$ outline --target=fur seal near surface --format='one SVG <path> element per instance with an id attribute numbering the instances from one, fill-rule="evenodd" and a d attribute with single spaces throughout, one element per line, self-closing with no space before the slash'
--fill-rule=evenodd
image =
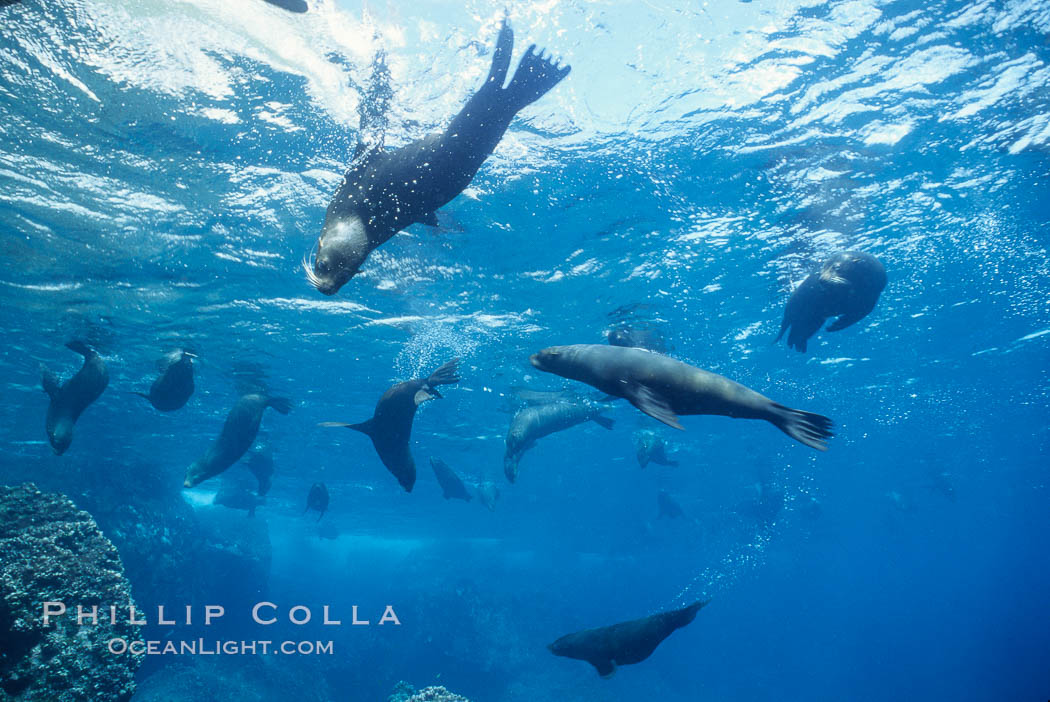
<path id="1" fill-rule="evenodd" d="M 549 650 L 556 655 L 585 661 L 594 666 L 601 677 L 608 678 L 615 672 L 617 666 L 638 663 L 648 658 L 661 642 L 676 630 L 691 623 L 699 610 L 708 604 L 709 601 L 700 601 L 681 609 L 656 614 L 648 617 L 599 628 L 585 630 L 564 636 L 548 646 Z"/>
<path id="2" fill-rule="evenodd" d="M 184 487 L 191 488 L 210 478 L 223 472 L 239 460 L 255 441 L 265 409 L 270 406 L 282 414 L 288 414 L 292 405 L 289 399 L 272 397 L 259 393 L 250 393 L 242 396 L 228 414 L 221 433 L 204 455 L 193 463 L 187 470 Z"/>
<path id="3" fill-rule="evenodd" d="M 636 457 L 640 467 L 644 468 L 651 462 L 662 466 L 675 467 L 679 465 L 678 461 L 669 459 L 666 452 L 666 441 L 654 431 L 644 430 L 636 433 Z"/>
<path id="4" fill-rule="evenodd" d="M 81 413 L 91 404 L 98 399 L 107 387 L 109 378 L 106 364 L 96 352 L 80 341 L 72 341 L 66 344 L 67 348 L 84 357 L 84 363 L 80 370 L 64 384 L 60 384 L 58 377 L 41 365 L 42 387 L 50 399 L 46 417 L 46 431 L 53 450 L 57 455 L 62 455 L 70 446 L 73 436 L 73 428 Z"/>
<path id="5" fill-rule="evenodd" d="M 465 485 L 456 473 L 445 462 L 438 458 L 431 457 L 430 462 L 438 482 L 442 489 L 444 499 L 460 499 L 469 502 L 472 498 Z"/>
<path id="6" fill-rule="evenodd" d="M 452 120 L 445 132 L 428 136 L 393 151 L 385 151 L 379 146 L 369 148 L 363 140 L 351 165 L 327 209 L 312 267 L 304 261 L 307 278 L 322 294 L 333 295 L 354 276 L 372 251 L 413 223 L 436 224 L 436 210 L 452 200 L 467 187 L 487 157 L 492 153 L 518 111 L 542 97 L 569 73 L 569 66 L 561 67 L 530 45 L 508 85 L 503 87 L 509 69 L 514 35 L 505 19 L 499 33 L 490 71 L 483 85 Z"/>
<path id="7" fill-rule="evenodd" d="M 319 512 L 318 522 L 323 517 L 329 506 L 329 495 L 325 483 L 314 483 L 308 492 L 306 509 L 303 514 L 312 509 Z"/>
<path id="8" fill-rule="evenodd" d="M 459 362 L 458 358 L 445 363 L 426 378 L 417 378 L 394 385 L 383 394 L 377 404 L 372 418 L 364 422 L 353 424 L 338 422 L 323 422 L 321 426 L 350 428 L 369 436 L 383 464 L 397 479 L 406 492 L 411 492 L 416 479 L 416 468 L 409 447 L 409 440 L 416 410 L 421 403 L 443 396 L 436 390 L 437 386 L 457 383 L 460 379 L 457 373 Z"/>
<path id="9" fill-rule="evenodd" d="M 861 320 L 873 310 L 887 282 L 886 272 L 881 262 L 872 255 L 857 251 L 845 251 L 834 254 L 823 263 L 819 272 L 811 274 L 794 291 L 788 301 L 776 343 L 788 332 L 788 346 L 802 352 L 806 352 L 808 339 L 814 335 L 828 317 L 839 317 L 825 329 L 830 332 L 841 330 Z"/>
<path id="10" fill-rule="evenodd" d="M 308 6 L 305 0 L 264 0 L 268 3 L 294 13 L 306 13 L 308 10 Z"/>
<path id="11" fill-rule="evenodd" d="M 762 419 L 768 421 L 796 440 L 818 450 L 826 450 L 826 440 L 832 436 L 832 421 L 821 415 L 788 408 L 742 385 L 721 376 L 648 350 L 593 344 L 549 347 L 529 357 L 532 365 L 540 370 L 586 383 L 612 396 L 626 399 L 643 412 L 674 428 L 683 429 L 677 415 L 713 414 L 737 418 Z"/>
<path id="12" fill-rule="evenodd" d="M 151 386 L 149 393 L 135 392 L 145 398 L 159 411 L 166 412 L 177 410 L 184 406 L 195 390 L 193 365 L 192 361 L 193 355 L 184 350 L 179 349 L 168 354 L 160 361 L 161 373 Z"/>
<path id="13" fill-rule="evenodd" d="M 564 430 L 591 420 L 606 429 L 613 429 L 614 421 L 599 414 L 606 409 L 602 404 L 588 400 L 566 401 L 558 401 L 525 407 L 518 411 L 512 419 L 505 442 L 504 472 L 509 482 L 514 483 L 518 474 L 519 461 L 525 452 L 534 445 L 537 440 L 552 433 Z"/>

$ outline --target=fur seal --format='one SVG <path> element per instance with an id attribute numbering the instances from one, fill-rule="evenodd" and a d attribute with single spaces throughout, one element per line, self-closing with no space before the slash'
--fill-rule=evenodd
<path id="1" fill-rule="evenodd" d="M 272 478 L 274 471 L 274 466 L 272 454 L 267 448 L 253 450 L 248 459 L 246 467 L 255 477 L 257 481 L 257 494 L 264 497 L 272 485 Z"/>
<path id="2" fill-rule="evenodd" d="M 802 352 L 806 352 L 808 339 L 814 335 L 828 317 L 839 317 L 825 329 L 830 332 L 841 330 L 861 320 L 873 310 L 887 282 L 886 272 L 881 262 L 870 254 L 857 251 L 843 251 L 835 254 L 822 263 L 820 271 L 809 276 L 794 291 L 788 301 L 776 343 L 788 332 L 788 346 Z"/>
<path id="3" fill-rule="evenodd" d="M 256 507 L 264 503 L 263 499 L 241 485 L 236 485 L 226 482 L 222 482 L 213 500 L 213 504 L 229 508 L 229 509 L 246 510 L 250 518 L 255 516 Z"/>
<path id="4" fill-rule="evenodd" d="M 825 440 L 832 436 L 832 421 L 821 415 L 788 408 L 738 383 L 660 354 L 642 349 L 590 344 L 549 347 L 531 356 L 531 364 L 540 370 L 586 383 L 612 396 L 626 399 L 643 412 L 674 428 L 683 429 L 677 415 L 711 414 L 738 418 L 761 419 L 768 421 L 796 440 L 818 450 L 827 450 Z"/>
<path id="5" fill-rule="evenodd" d="M 312 509 L 319 512 L 318 522 L 323 517 L 329 506 L 329 494 L 324 483 L 314 483 L 311 487 L 308 494 L 306 508 L 303 514 Z"/>
<path id="6" fill-rule="evenodd" d="M 660 490 L 657 496 L 658 514 L 657 518 L 661 518 L 666 517 L 672 519 L 679 518 L 684 516 L 684 511 L 680 505 L 670 494 L 663 490 Z"/>
<path id="7" fill-rule="evenodd" d="M 444 499 L 460 499 L 469 502 L 472 498 L 465 485 L 456 473 L 445 462 L 438 458 L 431 457 L 430 462 L 436 477 L 442 489 Z"/>
<path id="8" fill-rule="evenodd" d="M 304 268 L 311 283 L 324 295 L 333 295 L 356 274 L 372 251 L 413 223 L 436 225 L 436 210 L 453 200 L 470 182 L 488 156 L 493 152 L 516 113 L 544 95 L 566 76 L 571 69 L 535 52 L 535 45 L 528 47 L 510 83 L 504 88 L 513 48 L 513 32 L 505 19 L 499 33 L 490 71 L 483 85 L 452 120 L 445 132 L 428 136 L 393 151 L 384 151 L 380 145 L 370 146 L 363 140 L 359 146 L 355 158 L 327 209 L 312 267 L 304 260 Z"/>
<path id="9" fill-rule="evenodd" d="M 271 397 L 265 394 L 251 393 L 242 396 L 228 414 L 221 433 L 204 455 L 193 463 L 187 470 L 184 487 L 191 488 L 210 478 L 222 473 L 239 460 L 255 441 L 265 409 L 270 406 L 282 414 L 288 414 L 292 405 L 289 399 Z"/>
<path id="10" fill-rule="evenodd" d="M 504 472 L 509 482 L 514 483 L 519 471 L 519 462 L 524 453 L 535 444 L 537 440 L 552 433 L 564 430 L 588 421 L 593 421 L 606 429 L 613 429 L 614 421 L 599 414 L 606 409 L 603 405 L 589 400 L 563 401 L 558 401 L 525 407 L 518 411 L 512 419 L 505 442 Z"/>
<path id="11" fill-rule="evenodd" d="M 500 497 L 500 490 L 492 481 L 485 481 L 477 486 L 477 493 L 480 501 L 490 512 L 494 512 L 496 502 Z"/>
<path id="12" fill-rule="evenodd" d="M 153 383 L 148 394 L 138 392 L 134 393 L 147 399 L 155 409 L 164 412 L 169 412 L 182 408 L 192 395 L 195 389 L 193 365 L 192 361 L 193 355 L 184 350 L 178 349 L 168 354 L 159 362 L 161 373 Z"/>
<path id="13" fill-rule="evenodd" d="M 609 331 L 607 335 L 607 340 L 610 345 L 628 347 L 644 348 L 648 350 L 663 353 L 668 352 L 668 347 L 662 335 L 654 330 L 622 325 Z"/>
<path id="14" fill-rule="evenodd" d="M 66 344 L 67 348 L 84 357 L 84 363 L 80 370 L 64 384 L 60 384 L 58 377 L 41 365 L 42 387 L 50 399 L 46 417 L 46 429 L 50 443 L 56 455 L 62 455 L 70 446 L 73 436 L 73 428 L 81 413 L 91 404 L 101 396 L 108 384 L 109 378 L 106 364 L 96 352 L 80 341 L 72 341 Z"/>
<path id="15" fill-rule="evenodd" d="M 709 601 L 700 601 L 681 609 L 660 613 L 647 617 L 604 627 L 586 630 L 563 636 L 547 647 L 554 655 L 586 661 L 594 666 L 602 678 L 608 678 L 615 673 L 617 665 L 635 664 L 647 659 L 661 642 L 676 630 L 691 623 L 699 610 L 708 604 Z"/>
<path id="16" fill-rule="evenodd" d="M 651 462 L 662 466 L 675 467 L 679 465 L 678 461 L 669 459 L 666 453 L 666 443 L 663 437 L 650 430 L 644 430 L 636 433 L 636 456 L 639 466 L 644 469 Z"/>
<path id="17" fill-rule="evenodd" d="M 426 378 L 417 378 L 394 385 L 383 394 L 377 404 L 372 418 L 362 423 L 323 422 L 320 426 L 350 428 L 369 436 L 383 464 L 397 479 L 406 492 L 411 492 L 416 479 L 416 470 L 409 446 L 409 440 L 416 410 L 421 403 L 443 396 L 437 391 L 436 386 L 458 383 L 460 379 L 457 374 L 459 362 L 458 358 L 445 363 Z"/>

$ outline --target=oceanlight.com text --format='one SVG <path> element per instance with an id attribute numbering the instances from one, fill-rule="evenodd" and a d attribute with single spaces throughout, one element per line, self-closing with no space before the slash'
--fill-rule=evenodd
<path id="1" fill-rule="evenodd" d="M 270 640 L 210 640 L 200 639 L 179 641 L 141 640 L 127 640 L 119 637 L 108 640 L 107 647 L 108 652 L 114 655 L 306 655 L 333 655 L 333 641 L 281 641 L 277 642 Z"/>

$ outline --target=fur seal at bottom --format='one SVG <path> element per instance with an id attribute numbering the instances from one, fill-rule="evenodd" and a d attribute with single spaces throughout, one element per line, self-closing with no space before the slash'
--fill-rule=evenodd
<path id="1" fill-rule="evenodd" d="M 57 376 L 41 365 L 42 387 L 50 399 L 46 420 L 46 431 L 53 450 L 57 455 L 62 455 L 69 447 L 72 441 L 74 425 L 84 410 L 102 395 L 108 384 L 109 377 L 106 365 L 99 355 L 82 342 L 73 341 L 66 344 L 67 348 L 83 356 L 84 362 L 80 370 L 64 384 L 60 384 Z"/>
<path id="2" fill-rule="evenodd" d="M 409 440 L 416 410 L 422 403 L 443 396 L 436 390 L 437 386 L 458 383 L 460 379 L 457 373 L 459 362 L 458 358 L 445 363 L 426 378 L 417 378 L 394 385 L 383 394 L 377 404 L 372 418 L 364 422 L 353 424 L 338 422 L 323 422 L 320 426 L 349 428 L 365 434 L 370 437 L 383 464 L 397 479 L 406 492 L 411 492 L 416 479 L 416 468 L 409 447 Z"/>
<path id="3" fill-rule="evenodd" d="M 556 655 L 585 661 L 594 666 L 601 677 L 608 678 L 615 672 L 618 665 L 635 664 L 647 659 L 661 642 L 676 630 L 691 623 L 700 609 L 707 605 L 709 601 L 699 601 L 687 607 L 609 626 L 581 631 L 564 636 L 548 646 L 549 650 Z"/>
<path id="4" fill-rule="evenodd" d="M 641 411 L 674 428 L 683 429 L 678 420 L 679 415 L 709 414 L 768 421 L 796 440 L 818 450 L 826 450 L 826 440 L 832 436 L 832 421 L 822 415 L 791 409 L 725 377 L 697 368 L 660 354 L 642 349 L 590 344 L 549 347 L 531 356 L 531 364 L 540 370 L 586 383 L 612 396 L 626 399 Z"/>
<path id="5" fill-rule="evenodd" d="M 268 406 L 283 414 L 288 414 L 291 408 L 291 401 L 285 398 L 275 398 L 261 393 L 251 393 L 242 396 L 227 416 L 221 433 L 204 455 L 193 463 L 187 470 L 184 487 L 191 488 L 210 478 L 222 473 L 240 459 L 253 443 L 258 433 L 263 413 Z"/>
<path id="6" fill-rule="evenodd" d="M 834 254 L 823 263 L 819 272 L 811 274 L 794 291 L 788 301 L 776 343 L 788 332 L 788 346 L 802 352 L 806 352 L 808 339 L 814 335 L 828 317 L 839 317 L 825 329 L 830 332 L 841 330 L 856 323 L 872 312 L 888 280 L 882 262 L 870 254 L 857 251 L 845 251 Z"/>

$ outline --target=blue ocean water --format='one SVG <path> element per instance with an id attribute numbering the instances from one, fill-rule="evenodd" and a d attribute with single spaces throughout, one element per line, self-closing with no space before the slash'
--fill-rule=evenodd
<path id="1" fill-rule="evenodd" d="M 243 699 L 385 700 L 397 681 L 444 685 L 474 700 L 731 700 L 1042 699 L 1050 695 L 1047 474 L 1050 317 L 1050 5 L 1039 1 L 896 3 L 877 0 L 627 3 L 574 0 L 505 3 L 520 53 L 533 41 L 573 65 L 569 78 L 519 116 L 466 192 L 439 212 L 439 229 L 415 225 L 383 246 L 335 298 L 313 290 L 301 271 L 357 141 L 360 104 L 376 54 L 384 54 L 391 74 L 386 143 L 395 147 L 442 128 L 486 75 L 503 8 L 486 3 L 309 1 L 310 12 L 295 15 L 258 0 L 25 1 L 0 8 L 0 313 L 1 319 L 0 483 L 31 481 L 87 505 L 135 506 L 151 494 L 179 490 L 187 466 L 207 448 L 242 389 L 261 386 L 296 403 L 289 416 L 267 412 L 260 437 L 274 457 L 273 487 L 248 528 L 266 541 L 266 588 L 246 594 L 236 574 L 197 597 L 243 608 L 261 599 L 348 614 L 353 604 L 373 620 L 393 604 L 401 627 L 278 628 L 288 636 L 333 638 L 335 655 L 269 660 L 300 687 L 265 688 L 250 657 L 221 659 L 212 674 L 259 686 Z M 623 322 L 659 330 L 675 358 L 730 377 L 786 404 L 833 417 L 838 431 L 826 454 L 809 450 L 762 422 L 687 416 L 677 433 L 620 401 L 609 408 L 613 432 L 590 423 L 544 438 L 524 456 L 516 484 L 503 478 L 504 439 L 520 390 L 589 390 L 532 368 L 528 355 L 553 344 L 602 343 L 607 330 Z M 804 355 L 772 343 L 790 290 L 835 250 L 867 250 L 883 260 L 890 280 L 875 311 L 857 327 L 815 337 Z M 426 373 L 460 356 L 462 381 L 419 410 L 411 443 L 420 478 L 409 495 L 382 466 L 366 437 L 317 424 L 364 421 L 388 386 Z M 603 681 L 588 664 L 552 656 L 545 646 L 563 634 L 682 606 L 702 597 L 712 603 L 644 660 Z M 46 442 L 39 364 L 68 376 L 81 361 L 62 346 L 72 338 L 89 342 L 109 364 L 110 388 L 79 420 L 71 450 L 55 457 Z M 161 415 L 131 393 L 148 389 L 158 357 L 180 345 L 198 355 L 197 393 L 182 411 Z M 490 480 L 500 489 L 495 508 L 442 499 L 428 457 L 446 461 L 473 488 Z M 212 504 L 219 478 L 180 496 L 235 535 L 250 517 Z M 637 466 L 634 438 L 649 429 L 673 446 L 678 467 Z M 326 483 L 332 503 L 322 522 L 301 512 L 311 483 Z M 258 638 L 257 626 L 230 620 L 208 635 Z M 684 519 L 657 519 L 660 489 L 681 503 Z M 148 660 L 142 681 L 173 662 Z"/>

